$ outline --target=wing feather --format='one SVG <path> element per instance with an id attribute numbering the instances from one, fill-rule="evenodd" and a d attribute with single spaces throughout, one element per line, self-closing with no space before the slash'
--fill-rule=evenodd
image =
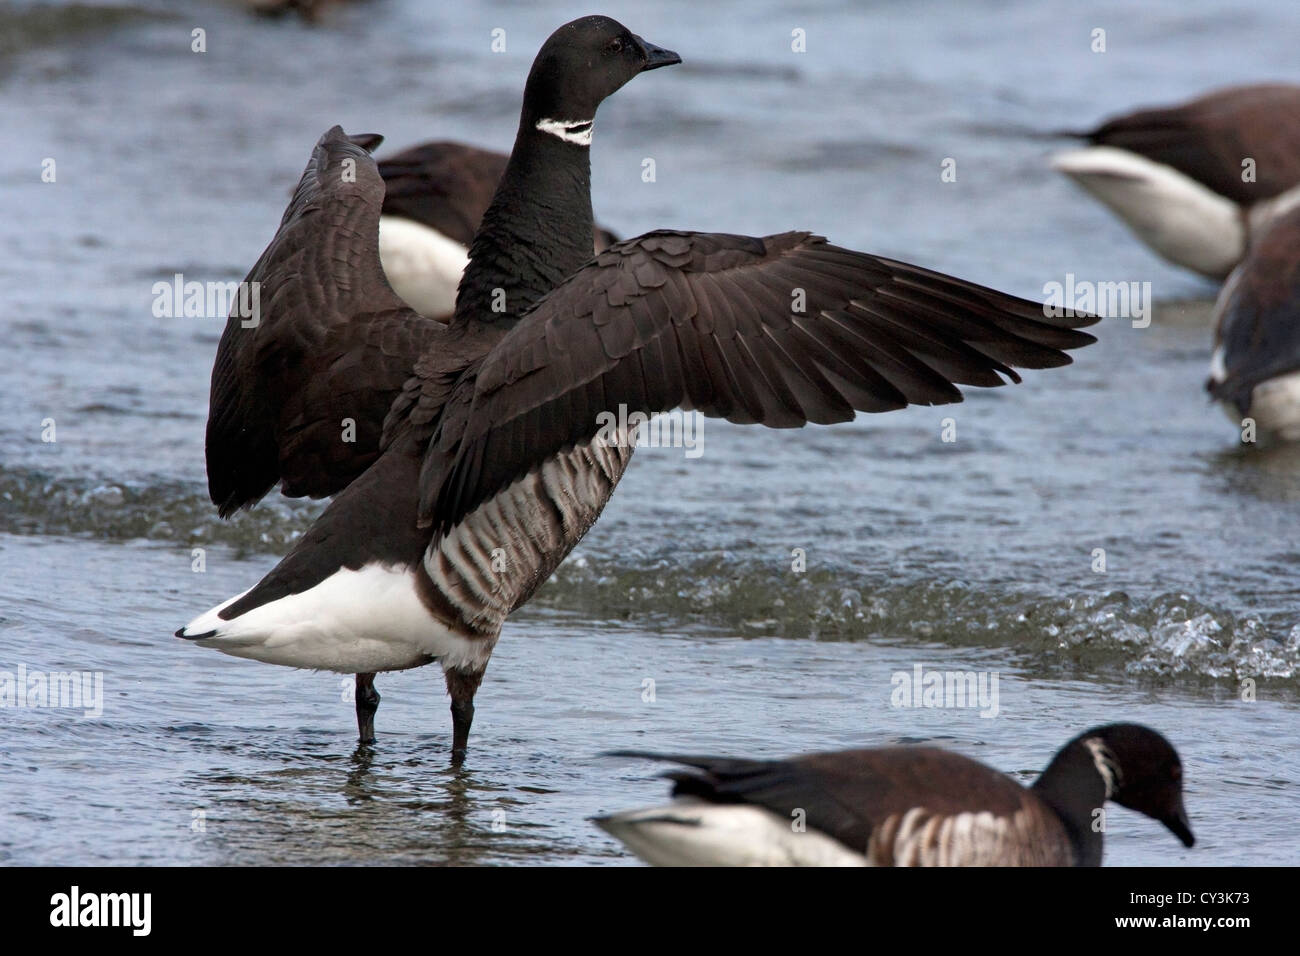
<path id="1" fill-rule="evenodd" d="M 653 413 L 681 407 L 737 422 L 783 427 L 848 420 L 856 411 L 879 412 L 916 404 L 960 402 L 959 385 L 992 386 L 1020 380 L 1011 367 L 1043 368 L 1068 364 L 1066 351 L 1094 340 L 1077 328 L 1095 321 L 1095 317 L 1047 317 L 1042 306 L 915 266 L 837 247 L 805 232 L 762 237 L 660 231 L 614 245 L 545 297 L 496 343 L 476 371 L 457 383 L 461 413 L 441 421 L 431 443 L 421 482 L 421 518 L 444 531 L 479 504 L 552 456 L 597 436 L 601 411 Z"/>
<path id="2" fill-rule="evenodd" d="M 409 310 L 389 287 L 379 264 L 377 234 L 384 187 L 368 151 L 335 126 L 319 140 L 275 236 L 244 281 L 260 289 L 260 310 L 255 323 L 247 323 L 236 313 L 228 318 L 213 368 L 206 450 L 210 496 L 223 517 L 255 503 L 279 482 L 285 495 L 319 497 L 338 493 L 379 457 L 385 417 L 422 353 L 441 334 L 441 326 Z M 377 136 L 356 138 L 372 147 Z"/>

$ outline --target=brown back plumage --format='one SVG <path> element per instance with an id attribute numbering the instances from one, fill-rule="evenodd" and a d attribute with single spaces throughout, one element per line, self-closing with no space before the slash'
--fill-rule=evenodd
<path id="1" fill-rule="evenodd" d="M 1142 110 L 1110 120 L 1086 136 L 1092 143 L 1125 149 L 1174 168 L 1233 201 L 1247 205 L 1279 195 L 1300 182 L 1300 86 L 1276 84 L 1233 87 L 1208 94 L 1178 106 Z M 1243 181 L 1243 159 L 1254 159 L 1257 178 L 1252 182 Z"/>
<path id="2" fill-rule="evenodd" d="M 624 751 L 610 754 L 666 761 L 690 768 L 665 774 L 674 781 L 673 796 L 722 805 L 736 804 L 762 808 L 785 822 L 801 815 L 808 829 L 823 833 L 878 866 L 1097 866 L 1102 860 L 1102 830 L 1097 825 L 1102 806 L 1110 800 L 1161 822 L 1189 848 L 1195 841 L 1182 799 L 1182 763 L 1174 747 L 1156 731 L 1138 724 L 1116 723 L 1089 729 L 1064 745 L 1029 789 L 990 767 L 958 754 L 932 747 L 889 747 L 821 753 L 781 760 L 755 760 Z"/>
<path id="3" fill-rule="evenodd" d="M 718 804 L 745 804 L 769 810 L 782 820 L 792 820 L 800 810 L 808 828 L 825 834 L 879 866 L 952 865 L 1071 865 L 1074 855 L 1065 830 L 1056 815 L 1032 793 L 1003 774 L 967 757 L 932 747 L 893 747 L 844 751 L 772 761 L 634 754 L 669 760 L 695 769 L 669 772 L 675 797 L 691 797 Z"/>

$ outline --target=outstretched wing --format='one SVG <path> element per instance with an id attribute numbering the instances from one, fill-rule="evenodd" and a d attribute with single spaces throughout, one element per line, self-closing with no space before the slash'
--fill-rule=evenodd
<path id="1" fill-rule="evenodd" d="M 485 500 L 556 454 L 597 437 L 600 414 L 620 409 L 650 413 L 681 407 L 735 422 L 784 427 L 849 420 L 856 410 L 870 412 L 961 401 L 956 385 L 997 386 L 1018 378 L 1011 367 L 1042 368 L 1070 363 L 1064 351 L 1095 341 L 1075 328 L 1096 321 L 1095 317 L 1046 318 L 1043 306 L 908 264 L 832 246 L 821 237 L 795 232 L 765 237 L 659 231 L 614 245 L 537 303 L 456 386 L 444 409 L 421 475 L 421 517 L 444 531 Z"/>
<path id="2" fill-rule="evenodd" d="M 1174 168 L 1234 201 L 1248 205 L 1275 196 L 1300 183 L 1300 86 L 1278 85 L 1235 87 L 1218 91 L 1176 107 L 1141 110 L 1109 121 L 1085 136 L 1093 143 L 1125 149 Z M 1243 177 L 1243 160 L 1252 159 L 1256 176 L 1248 180 Z"/>
<path id="3" fill-rule="evenodd" d="M 206 448 L 210 496 L 223 517 L 255 503 L 279 482 L 285 495 L 319 497 L 338 493 L 378 457 L 384 416 L 421 354 L 441 331 L 438 324 L 413 312 L 390 289 L 380 267 L 376 236 L 385 187 L 366 148 L 378 144 L 377 136 L 349 137 L 336 125 L 319 140 L 275 236 L 246 278 L 244 302 L 257 308 L 233 310 L 222 336 L 213 370 Z"/>

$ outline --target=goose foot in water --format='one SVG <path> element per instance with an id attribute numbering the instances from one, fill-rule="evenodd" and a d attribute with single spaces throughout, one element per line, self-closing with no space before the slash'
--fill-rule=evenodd
<path id="1" fill-rule="evenodd" d="M 381 697 L 374 685 L 375 673 L 358 673 L 356 677 L 355 694 L 355 703 L 359 736 L 359 742 L 364 746 L 375 742 L 374 717 L 379 705 Z"/>
<path id="2" fill-rule="evenodd" d="M 451 698 L 451 710 L 453 722 L 453 732 L 452 765 L 458 767 L 463 764 L 467 751 L 468 739 L 474 715 L 474 696 L 482 681 L 485 668 L 475 670 L 448 669 L 445 674 L 447 688 Z"/>

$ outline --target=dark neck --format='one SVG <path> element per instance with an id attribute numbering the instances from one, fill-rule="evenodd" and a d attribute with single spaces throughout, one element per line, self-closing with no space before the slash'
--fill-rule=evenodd
<path id="1" fill-rule="evenodd" d="M 460 326 L 470 322 L 509 327 L 520 315 L 592 257 L 593 215 L 591 206 L 589 149 L 535 129 L 535 121 L 525 114 L 507 168 L 470 248 L 469 262 L 460 283 L 454 322 Z"/>
<path id="2" fill-rule="evenodd" d="M 1095 765 L 1092 755 L 1080 739 L 1062 749 L 1031 787 L 1034 793 L 1056 813 L 1064 826 L 1074 848 L 1077 866 L 1099 866 L 1102 858 L 1103 834 L 1097 827 L 1102 823 L 1094 811 L 1103 807 L 1106 799 L 1106 783 Z"/>

